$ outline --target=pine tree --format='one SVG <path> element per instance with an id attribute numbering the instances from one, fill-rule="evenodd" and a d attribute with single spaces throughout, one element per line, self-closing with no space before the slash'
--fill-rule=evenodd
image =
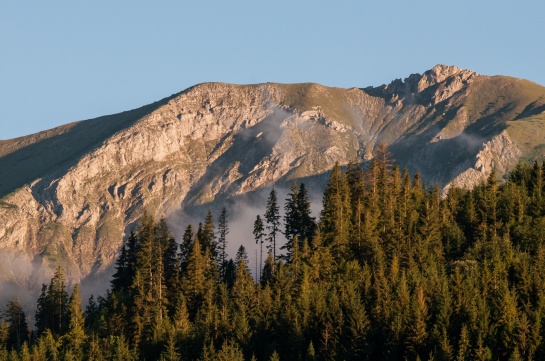
<path id="1" fill-rule="evenodd" d="M 235 266 L 238 268 L 242 262 L 243 262 L 248 273 L 250 273 L 249 266 L 248 268 L 249 263 L 248 254 L 247 256 L 246 248 L 242 245 L 241 244 L 237 251 L 235 258 Z"/>
<path id="2" fill-rule="evenodd" d="M 65 332 L 68 327 L 68 318 L 67 314 L 68 310 L 68 295 L 66 291 L 64 275 L 60 266 L 58 266 L 48 286 L 43 285 L 40 297 L 38 299 L 37 309 L 35 317 L 36 321 L 37 332 L 39 336 L 47 329 L 49 329 L 56 334 L 61 335 Z"/>
<path id="3" fill-rule="evenodd" d="M 124 291 L 127 291 L 133 283 L 136 271 L 137 263 L 137 256 L 139 244 L 138 243 L 139 241 L 135 232 L 131 231 L 129 238 L 127 239 L 126 248 L 126 260 L 124 272 L 124 280 L 122 283 Z"/>
<path id="4" fill-rule="evenodd" d="M 346 180 L 350 190 L 351 199 L 352 219 L 353 231 L 350 237 L 350 242 L 351 248 L 355 253 L 357 255 L 361 254 L 363 239 L 363 220 L 366 190 L 365 187 L 365 177 L 359 163 L 355 161 L 350 161 L 347 167 L 346 176 Z"/>
<path id="5" fill-rule="evenodd" d="M 207 268 L 207 261 L 201 251 L 201 247 L 200 242 L 194 242 L 191 252 L 188 258 L 186 272 L 182 276 L 181 283 L 182 281 L 182 289 L 187 302 L 187 306 L 189 311 L 190 317 L 194 316 L 201 305 L 203 301 L 205 292 L 208 286 L 209 286 L 206 278 Z"/>
<path id="6" fill-rule="evenodd" d="M 108 347 L 109 345 L 109 350 L 102 350 L 102 352 L 106 351 L 107 359 L 110 360 L 120 361 L 125 360 L 131 361 L 132 360 L 136 361 L 137 359 L 134 354 L 129 347 L 129 345 L 126 341 L 123 336 L 110 336 L 107 342 Z"/>
<path id="7" fill-rule="evenodd" d="M 285 230 L 284 234 L 287 239 L 287 243 L 280 248 L 286 251 L 286 253 L 282 258 L 288 262 L 294 247 L 293 243 L 296 236 L 301 244 L 298 245 L 300 248 L 304 239 L 311 240 L 316 230 L 316 226 L 314 218 L 311 215 L 311 208 L 306 189 L 302 182 L 298 191 L 296 182 L 294 182 L 291 187 L 291 193 L 288 194 L 288 199 L 286 199 L 284 220 L 285 222 Z"/>
<path id="8" fill-rule="evenodd" d="M 4 318 L 8 324 L 7 337 L 6 343 L 5 345 L 7 350 L 20 350 L 24 343 L 29 341 L 29 330 L 26 318 L 26 316 L 18 299 L 14 299 L 9 301 L 3 314 Z"/>
<path id="9" fill-rule="evenodd" d="M 265 286 L 269 284 L 274 278 L 275 268 L 275 264 L 273 256 L 272 251 L 269 250 L 268 255 L 266 259 L 265 264 L 262 271 L 261 278 L 260 282 L 262 286 Z"/>
<path id="10" fill-rule="evenodd" d="M 195 233 L 191 224 L 189 224 L 185 230 L 182 238 L 182 242 L 180 245 L 180 251 L 179 255 L 182 275 L 185 272 L 186 264 L 192 248 L 195 241 Z"/>
<path id="11" fill-rule="evenodd" d="M 324 192 L 323 201 L 323 209 L 321 214 L 320 225 L 324 244 L 332 247 L 333 253 L 337 260 L 341 260 L 345 258 L 347 254 L 349 237 L 351 230 L 351 218 L 352 210 L 350 204 L 350 189 L 346 178 L 342 173 L 339 165 L 337 162 L 330 175 L 328 183 Z"/>
<path id="12" fill-rule="evenodd" d="M 269 360 L 272 361 L 280 361 L 280 359 L 278 353 L 275 351 L 273 351 Z"/>
<path id="13" fill-rule="evenodd" d="M 167 340 L 164 351 L 161 354 L 160 361 L 181 361 L 181 356 L 178 350 L 176 343 L 176 335 L 174 327 L 170 327 L 167 334 Z"/>
<path id="14" fill-rule="evenodd" d="M 260 248 L 260 252 L 259 271 L 259 275 L 256 275 L 257 278 L 258 276 L 258 280 L 261 280 L 261 272 L 263 268 L 262 255 L 263 257 L 263 237 L 265 236 L 264 231 L 264 227 L 263 222 L 260 216 L 261 215 L 257 215 L 256 219 L 254 222 L 254 226 L 253 230 L 254 238 L 257 245 L 259 242 Z"/>
<path id="15" fill-rule="evenodd" d="M 156 239 L 157 245 L 161 248 L 156 250 L 158 251 L 162 250 L 162 262 L 163 268 L 162 273 L 164 281 L 164 288 L 167 293 L 163 296 L 164 302 L 168 306 L 170 316 L 174 311 L 174 306 L 176 298 L 180 290 L 179 286 L 180 270 L 180 258 L 177 253 L 178 249 L 178 244 L 169 229 L 165 219 L 163 218 L 156 227 Z M 161 277 L 157 280 L 161 281 Z"/>
<path id="16" fill-rule="evenodd" d="M 464 324 L 462 327 L 459 339 L 458 346 L 457 360 L 462 361 L 467 360 L 471 352 L 471 346 L 469 336 L 469 332 L 467 326 Z"/>
<path id="17" fill-rule="evenodd" d="M 334 238 L 338 228 L 337 221 L 338 220 L 337 213 L 339 212 L 340 204 L 340 192 L 339 188 L 341 179 L 341 170 L 339 165 L 337 162 L 331 172 L 323 197 L 323 208 L 321 212 L 320 226 L 323 237 L 327 244 Z"/>
<path id="18" fill-rule="evenodd" d="M 229 232 L 227 217 L 227 211 L 224 206 L 221 211 L 220 215 L 218 219 L 218 235 L 219 233 L 218 242 L 218 263 L 220 270 L 220 276 L 223 280 L 225 277 L 225 269 L 227 261 L 226 257 L 226 253 L 227 241 L 226 237 Z"/>
<path id="19" fill-rule="evenodd" d="M 22 346 L 21 348 L 20 357 L 20 361 L 30 361 L 32 360 L 32 356 L 29 349 L 28 345 L 29 344 L 25 342 Z"/>
<path id="20" fill-rule="evenodd" d="M 271 251 L 272 249 L 273 260 L 277 260 L 276 251 L 276 237 L 279 230 L 280 222 L 280 218 L 279 209 L 277 201 L 277 197 L 275 189 L 273 187 L 270 193 L 267 201 L 267 205 L 265 215 L 265 219 L 267 223 L 267 228 L 269 232 L 267 239 L 270 243 L 268 247 Z"/>
<path id="21" fill-rule="evenodd" d="M 301 224 L 301 216 L 298 205 L 298 198 L 297 185 L 295 180 L 290 188 L 290 192 L 287 199 L 284 207 L 285 211 L 284 221 L 285 229 L 284 234 L 288 242 L 293 239 L 294 236 L 300 234 Z M 282 249 L 286 249 L 286 245 L 280 248 Z"/>
<path id="22" fill-rule="evenodd" d="M 541 217 L 545 210 L 545 205 L 543 196 L 544 184 L 544 175 L 542 167 L 540 163 L 536 160 L 533 165 L 531 179 L 531 184 L 532 186 L 530 190 L 531 196 L 531 202 L 529 206 L 529 212 L 531 216 L 536 217 Z"/>
<path id="23" fill-rule="evenodd" d="M 153 217 L 145 212 L 137 228 L 137 248 L 135 256 L 136 260 L 136 268 L 135 272 L 140 274 L 139 282 L 145 296 L 153 291 L 154 273 L 156 267 L 157 257 L 157 253 L 155 250 L 155 221 Z"/>
<path id="24" fill-rule="evenodd" d="M 201 249 L 203 254 L 207 252 L 214 261 L 218 256 L 218 252 L 216 238 L 214 231 L 215 228 L 213 215 L 210 209 L 209 209 L 206 216 L 204 226 L 200 227 L 198 232 L 197 237 L 201 243 Z"/>
<path id="25" fill-rule="evenodd" d="M 415 293 L 411 307 L 411 328 L 409 331 L 408 344 L 408 348 L 414 356 L 426 356 L 426 342 L 428 335 L 427 328 L 428 310 L 425 299 L 423 289 L 420 287 Z"/>
<path id="26" fill-rule="evenodd" d="M 251 276 L 244 258 L 243 256 L 237 264 L 236 277 L 232 290 L 232 295 L 234 302 L 235 310 L 233 318 L 234 324 L 233 330 L 235 338 L 240 344 L 247 344 L 251 335 L 250 321 L 248 315 L 250 312 L 254 302 L 254 282 Z"/>
<path id="27" fill-rule="evenodd" d="M 59 350 L 59 345 L 53 334 L 49 328 L 47 328 L 40 337 L 36 348 L 34 352 L 38 359 L 42 359 L 50 361 L 54 361 L 58 360 Z"/>
<path id="28" fill-rule="evenodd" d="M 120 254 L 115 263 L 115 268 L 116 272 L 112 276 L 111 284 L 111 288 L 112 292 L 124 291 L 127 285 L 127 270 L 128 266 L 127 251 L 125 243 L 123 243 L 120 252 Z"/>
<path id="29" fill-rule="evenodd" d="M 486 228 L 488 228 L 488 234 L 493 238 L 491 239 L 496 239 L 498 229 L 500 225 L 498 221 L 497 213 L 498 199 L 498 189 L 499 185 L 496 179 L 496 175 L 493 169 L 486 182 L 484 197 L 482 201 L 481 209 L 482 209 L 485 216 L 484 222 L 486 223 Z"/>
<path id="30" fill-rule="evenodd" d="M 242 351 L 236 343 L 232 342 L 224 342 L 220 350 L 214 355 L 214 360 L 219 361 L 244 361 L 244 356 Z"/>
<path id="31" fill-rule="evenodd" d="M 182 292 L 180 291 L 176 300 L 175 311 L 174 315 L 172 319 L 174 328 L 184 336 L 190 331 L 191 327 L 191 323 L 189 317 L 186 300 Z"/>
<path id="32" fill-rule="evenodd" d="M 312 341 L 310 341 L 309 346 L 307 351 L 307 355 L 306 360 L 309 361 L 313 361 L 317 358 L 316 357 L 314 346 Z"/>
<path id="33" fill-rule="evenodd" d="M 515 346 L 516 336 L 515 337 L 517 320 L 517 303 L 512 291 L 508 288 L 507 284 L 504 284 L 499 294 L 499 305 L 498 309 L 499 319 L 497 323 L 498 335 L 499 342 L 497 346 L 500 358 L 508 358 L 512 353 Z"/>
<path id="34" fill-rule="evenodd" d="M 200 243 L 201 251 L 204 255 L 206 247 L 208 246 L 207 241 L 207 236 L 204 230 L 203 222 L 199 222 L 196 233 L 195 240 L 195 241 Z"/>
<path id="35" fill-rule="evenodd" d="M 83 348 L 86 336 L 85 334 L 84 327 L 85 320 L 84 320 L 80 297 L 80 289 L 78 284 L 76 284 L 69 301 L 68 308 L 69 325 L 66 337 L 67 342 L 66 346 L 76 360 L 82 359 L 83 355 Z"/>
<path id="36" fill-rule="evenodd" d="M 307 190 L 304 183 L 300 183 L 297 199 L 297 207 L 301 218 L 299 231 L 298 236 L 301 243 L 306 239 L 309 243 L 312 240 L 316 232 L 317 225 L 316 224 L 315 217 L 311 217 L 311 204 L 309 199 Z"/>
<path id="37" fill-rule="evenodd" d="M 236 275 L 236 266 L 233 260 L 234 259 L 229 259 L 226 266 L 225 273 L 224 281 L 229 289 L 231 289 L 232 288 L 235 281 Z"/>

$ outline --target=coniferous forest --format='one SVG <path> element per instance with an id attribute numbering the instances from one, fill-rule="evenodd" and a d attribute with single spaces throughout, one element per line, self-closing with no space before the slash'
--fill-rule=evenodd
<path id="1" fill-rule="evenodd" d="M 273 188 L 262 214 L 256 216 L 250 238 L 263 250 L 258 275 L 251 275 L 245 249 L 241 245 L 234 260 L 226 256 L 226 242 L 243 242 L 229 239 L 229 218 L 225 208 L 215 220 L 211 211 L 199 226 L 188 225 L 181 240 L 175 240 L 164 219 L 157 221 L 146 214 L 121 249 L 108 293 L 91 299 L 83 309 L 77 285 L 69 294 L 62 269 L 58 268 L 50 283 L 42 288 L 36 307 L 35 325 L 29 325 L 17 299 L 2 307 L 0 360 L 370 360 L 516 360 L 545 359 L 545 165 L 520 163 L 502 184 L 493 175 L 471 191 L 452 189 L 442 198 L 439 187 L 427 187 L 418 174 L 413 177 L 392 164 L 387 150 L 382 147 L 373 161 L 363 170 L 358 163 L 334 167 L 323 195 L 323 210 L 317 220 L 311 214 L 306 185 L 294 183 L 286 200 L 279 200 Z M 277 244 L 280 233 L 288 240 L 286 244 Z"/>

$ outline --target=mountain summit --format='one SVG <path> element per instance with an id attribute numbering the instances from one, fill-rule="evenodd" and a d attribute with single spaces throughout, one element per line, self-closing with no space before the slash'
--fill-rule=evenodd
<path id="1" fill-rule="evenodd" d="M 234 85 L 218 83 L 201 84 L 142 108 L 67 125 L 28 136 L 0 142 L 0 221 L 1 277 L 9 282 L 25 282 L 59 264 L 67 268 L 70 279 L 78 281 L 101 271 L 113 263 L 126 231 L 147 211 L 162 215 L 243 196 L 275 184 L 297 179 L 321 185 L 336 161 L 343 165 L 353 160 L 368 161 L 379 143 L 387 144 L 398 163 L 447 189 L 452 186 L 471 187 L 487 177 L 494 170 L 499 177 L 505 174 L 521 159 L 543 158 L 545 150 L 545 88 L 529 81 L 502 76 L 485 76 L 453 66 L 438 65 L 431 70 L 377 87 L 342 89 L 313 84 L 282 84 Z"/>

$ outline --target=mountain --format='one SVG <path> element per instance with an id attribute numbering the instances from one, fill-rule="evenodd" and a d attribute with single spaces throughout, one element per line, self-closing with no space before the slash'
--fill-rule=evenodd
<path id="1" fill-rule="evenodd" d="M 247 197 L 276 184 L 298 179 L 320 187 L 335 163 L 345 164 L 352 160 L 369 161 L 377 144 L 386 143 L 395 159 L 413 173 L 419 171 L 427 182 L 438 183 L 446 190 L 451 186 L 471 187 L 488 176 L 494 168 L 500 178 L 519 161 L 545 157 L 545 88 L 529 81 L 502 76 L 485 76 L 452 66 L 438 65 L 431 70 L 378 87 L 342 89 L 313 84 L 282 84 L 234 85 L 218 83 L 201 84 L 150 105 L 122 113 L 69 124 L 25 137 L 0 141 L 0 277 L 7 283 L 31 287 L 58 264 L 63 264 L 72 282 L 95 276 L 112 264 L 124 237 L 146 210 L 155 215 L 164 216 Z"/>

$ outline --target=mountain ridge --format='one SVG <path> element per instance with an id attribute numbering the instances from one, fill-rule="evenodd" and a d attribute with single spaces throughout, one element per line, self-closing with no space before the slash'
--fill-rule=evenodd
<path id="1" fill-rule="evenodd" d="M 310 177 L 324 180 L 335 162 L 344 164 L 352 160 L 369 161 L 378 143 L 387 144 L 400 164 L 447 189 L 453 186 L 472 186 L 488 176 L 494 168 L 501 177 L 520 159 L 543 157 L 545 88 L 528 81 L 500 76 L 485 76 L 455 67 L 439 65 L 430 70 L 374 88 L 332 88 L 313 83 L 237 85 L 221 83 L 202 83 L 146 106 L 129 111 L 66 125 L 33 135 L 0 142 L 0 167 L 6 170 L 0 178 L 0 249 L 32 265 L 22 278 L 31 278 L 59 263 L 69 269 L 68 276 L 76 281 L 103 270 L 113 262 L 126 231 L 139 219 L 145 209 L 156 215 L 166 215 L 200 205 L 220 202 L 282 182 Z M 2 268 L 3 279 L 21 283 L 21 278 Z"/>

